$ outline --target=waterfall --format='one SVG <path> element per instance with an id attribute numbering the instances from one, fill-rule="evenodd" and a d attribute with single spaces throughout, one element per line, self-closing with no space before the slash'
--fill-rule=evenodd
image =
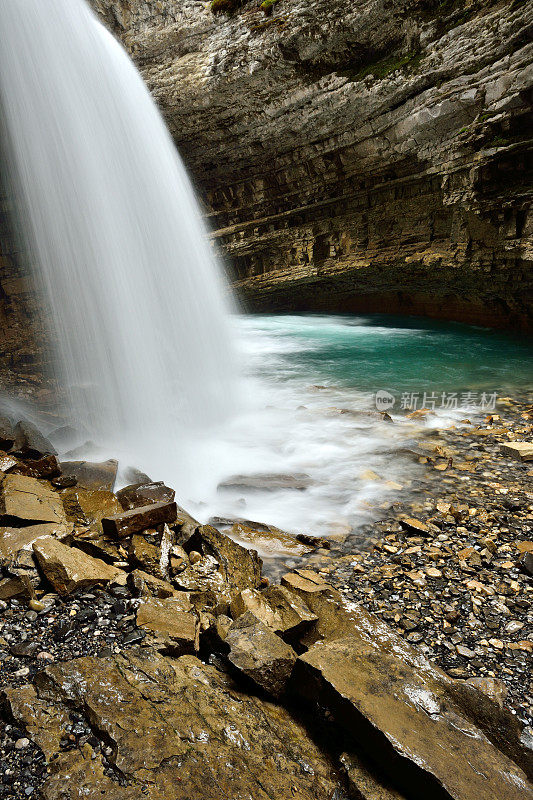
<path id="1" fill-rule="evenodd" d="M 0 0 L 0 105 L 9 177 L 28 254 L 50 303 L 57 342 L 57 374 L 65 390 L 67 415 L 95 441 L 132 454 L 139 467 L 162 456 L 184 462 L 184 443 L 231 412 L 234 368 L 227 302 L 221 274 L 208 242 L 191 185 L 163 120 L 132 61 L 83 0 Z"/>

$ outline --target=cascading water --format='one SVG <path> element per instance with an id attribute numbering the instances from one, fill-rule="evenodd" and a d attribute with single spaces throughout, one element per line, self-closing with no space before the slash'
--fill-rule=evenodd
<path id="1" fill-rule="evenodd" d="M 67 394 L 67 415 L 93 439 L 118 453 L 128 452 L 138 464 L 155 466 L 164 455 L 185 466 L 185 440 L 230 410 L 233 369 L 227 307 L 221 275 L 209 246 L 189 180 L 157 108 L 132 61 L 83 0 L 0 0 L 0 99 L 9 174 L 29 254 L 50 301 L 59 351 L 57 367 Z"/>

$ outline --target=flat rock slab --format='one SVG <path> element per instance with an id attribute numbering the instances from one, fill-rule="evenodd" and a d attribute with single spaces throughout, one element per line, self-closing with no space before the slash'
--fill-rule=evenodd
<path id="1" fill-rule="evenodd" d="M 15 561 L 21 550 L 32 550 L 33 544 L 41 538 L 50 537 L 54 537 L 58 539 L 62 539 L 68 536 L 72 531 L 72 525 L 65 523 L 45 523 L 37 525 L 32 525 L 20 528 L 4 527 L 0 528 L 0 566 L 6 566 Z"/>
<path id="2" fill-rule="evenodd" d="M 37 678 L 40 699 L 24 686 L 24 702 L 11 690 L 7 690 L 11 713 L 33 741 L 43 742 L 51 770 L 42 790 L 44 800 L 80 798 L 115 800 L 255 800 L 329 800 L 334 796 L 343 797 L 340 780 L 329 761 L 303 727 L 281 707 L 241 693 L 230 678 L 189 655 L 174 660 L 149 651 L 136 656 L 131 652 L 112 658 L 83 658 L 50 666 Z M 66 752 L 58 747 L 68 722 L 69 709 L 84 713 L 96 734 L 112 747 L 108 759 L 130 785 L 122 786 L 103 774 L 100 750 L 93 751 L 90 744 Z M 43 733 L 48 725 L 51 735 Z"/>
<path id="3" fill-rule="evenodd" d="M 91 490 L 105 490 L 112 491 L 115 483 L 118 466 L 118 462 L 113 458 L 103 462 L 75 461 L 69 461 L 61 462 L 61 471 L 64 476 L 75 478 L 78 486 Z"/>
<path id="4" fill-rule="evenodd" d="M 166 523 L 170 524 L 176 521 L 177 515 L 177 506 L 175 502 L 167 502 L 163 501 L 132 509 L 116 515 L 102 518 L 102 526 L 105 534 L 119 538 L 123 538 L 150 528 Z"/>
<path id="5" fill-rule="evenodd" d="M 218 484 L 218 489 L 235 490 L 262 491 L 261 492 L 269 491 L 290 490 L 302 491 L 308 488 L 312 482 L 310 476 L 303 474 L 251 474 L 249 475 L 235 475 L 225 480 Z"/>
<path id="6" fill-rule="evenodd" d="M 135 508 L 142 507 L 154 502 L 172 502 L 175 497 L 175 491 L 161 482 L 145 482 L 143 483 L 131 484 L 119 490 L 116 494 L 124 510 L 129 510 Z"/>
<path id="7" fill-rule="evenodd" d="M 77 589 L 98 584 L 104 584 L 116 579 L 123 574 L 121 570 L 112 567 L 101 560 L 92 557 L 77 548 L 69 547 L 52 538 L 40 539 L 33 544 L 33 549 L 41 570 L 57 592 L 61 595 L 67 595 Z"/>
<path id="8" fill-rule="evenodd" d="M 479 800 L 486 797 L 520 800 L 533 797 L 533 791 L 523 771 L 493 745 L 461 707 L 460 692 L 455 693 L 452 681 L 372 615 L 356 606 L 338 613 L 335 627 L 337 597 L 334 590 L 313 590 L 311 579 L 298 575 L 300 591 L 306 594 L 306 601 L 321 618 L 322 625 L 317 626 L 323 639 L 298 658 L 290 682 L 290 688 L 306 701 L 328 708 L 335 718 L 371 757 L 390 773 L 392 780 L 410 797 L 452 798 L 456 800 Z"/>
<path id="9" fill-rule="evenodd" d="M 501 445 L 502 451 L 507 455 L 525 462 L 533 461 L 533 443 L 525 442 L 510 442 Z"/>
<path id="10" fill-rule="evenodd" d="M 296 660 L 296 652 L 279 637 L 275 634 L 273 630 L 257 619 L 252 613 L 248 611 L 239 617 L 230 627 L 225 638 L 225 643 L 230 649 L 228 659 L 233 665 L 266 691 L 276 697 L 282 697 Z"/>
<path id="11" fill-rule="evenodd" d="M 254 547 L 264 557 L 292 556 L 297 557 L 313 551 L 313 547 L 300 542 L 293 536 L 281 530 L 271 526 L 261 526 L 256 528 L 250 525 L 238 521 L 228 530 L 228 535 L 236 541 L 248 547 Z"/>
<path id="12" fill-rule="evenodd" d="M 269 627 L 276 633 L 288 638 L 297 636 L 319 619 L 296 594 L 289 592 L 285 587 L 272 586 L 261 592 L 253 589 L 242 590 L 234 599 L 231 604 L 231 613 L 234 619 L 247 612 L 251 612 L 257 619 Z"/>
<path id="13" fill-rule="evenodd" d="M 21 475 L 14 475 L 8 474 L 3 477 L 0 487 L 0 524 L 3 518 L 6 522 L 11 518 L 27 521 L 61 523 L 67 521 L 61 497 L 44 483 L 34 478 Z"/>
<path id="14" fill-rule="evenodd" d="M 137 626 L 148 632 L 158 642 L 157 647 L 172 651 L 175 655 L 193 654 L 199 650 L 199 636 L 198 619 L 187 596 L 184 592 L 182 595 L 165 599 L 149 599 L 140 603 L 137 612 Z"/>

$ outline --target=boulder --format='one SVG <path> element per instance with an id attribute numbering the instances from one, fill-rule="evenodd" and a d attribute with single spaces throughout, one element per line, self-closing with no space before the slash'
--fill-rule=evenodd
<path id="1" fill-rule="evenodd" d="M 229 529 L 228 534 L 233 540 L 247 547 L 252 547 L 258 551 L 262 557 L 298 557 L 310 552 L 314 549 L 311 545 L 302 543 L 294 536 L 272 526 L 255 525 L 251 523 L 237 522 Z"/>
<path id="2" fill-rule="evenodd" d="M 311 484 L 311 478 L 305 474 L 253 474 L 249 475 L 235 475 L 217 484 L 219 489 L 259 491 L 263 492 L 267 491 L 292 490 L 302 491 L 308 488 Z"/>
<path id="3" fill-rule="evenodd" d="M 10 471 L 11 474 L 19 474 L 41 479 L 50 479 L 59 477 L 62 473 L 56 456 L 52 454 L 46 454 L 37 459 L 26 460 L 18 462 Z"/>
<path id="4" fill-rule="evenodd" d="M 78 589 L 99 584 L 105 584 L 117 579 L 121 575 L 121 571 L 107 564 L 103 561 L 90 556 L 76 548 L 69 547 L 52 538 L 46 538 L 37 540 L 33 545 L 33 549 L 40 567 L 46 577 L 60 595 L 67 595 Z"/>
<path id="5" fill-rule="evenodd" d="M 269 627 L 276 633 L 287 639 L 293 638 L 304 632 L 308 628 L 318 619 L 297 595 L 280 586 L 271 586 L 261 592 L 253 589 L 247 589 L 240 592 L 233 600 L 231 604 L 231 612 L 234 619 L 247 612 L 251 613 L 260 621 Z"/>
<path id="6" fill-rule="evenodd" d="M 67 537 L 72 532 L 72 526 L 68 523 L 43 523 L 45 524 L 33 525 L 20 528 L 16 528 L 4 527 L 0 528 L 0 566 L 6 567 L 13 563 L 17 558 L 22 550 L 27 550 L 32 551 L 33 544 L 38 540 L 45 537 L 54 537 L 61 540 Z"/>
<path id="7" fill-rule="evenodd" d="M 188 598 L 187 594 L 181 593 L 166 599 L 151 599 L 144 600 L 139 604 L 136 621 L 138 626 L 150 634 L 149 642 L 159 650 L 170 652 L 174 655 L 182 655 L 198 651 L 199 643 L 199 632 L 198 619 Z"/>
<path id="8" fill-rule="evenodd" d="M 511 457 L 524 462 L 533 461 L 533 442 L 515 441 L 501 444 L 501 449 L 504 454 Z"/>
<path id="9" fill-rule="evenodd" d="M 65 523 L 65 513 L 61 497 L 48 486 L 35 478 L 19 475 L 8 474 L 3 477 L 0 487 L 0 524 L 7 523 L 13 519 L 25 521 Z"/>
<path id="10" fill-rule="evenodd" d="M 268 693 L 278 698 L 283 695 L 296 659 L 296 652 L 279 637 L 275 634 L 273 630 L 256 618 L 249 610 L 236 619 L 230 627 L 223 642 L 229 647 L 228 661 L 235 667 Z"/>
<path id="11" fill-rule="evenodd" d="M 169 583 L 139 569 L 134 569 L 128 576 L 128 584 L 133 592 L 138 596 L 144 597 L 149 596 L 160 598 L 164 598 L 171 597 L 177 594 L 176 589 Z"/>
<path id="12" fill-rule="evenodd" d="M 28 597 L 34 597 L 34 590 L 31 582 L 27 576 L 13 576 L 0 579 L 0 600 L 8 600 L 12 598 L 21 596 Z"/>
<path id="13" fill-rule="evenodd" d="M 107 490 L 90 490 L 75 486 L 77 488 L 67 488 L 60 493 L 68 519 L 80 526 L 87 526 L 93 529 L 101 530 L 101 521 L 104 516 L 110 516 L 121 512 L 121 507 L 119 501 L 113 493 Z"/>
<path id="14" fill-rule="evenodd" d="M 16 436 L 13 425 L 9 419 L 3 416 L 0 416 L 0 448 L 7 451 L 11 449 L 14 443 Z"/>
<path id="15" fill-rule="evenodd" d="M 134 534 L 131 539 L 128 551 L 129 558 L 132 563 L 147 572 L 161 579 L 165 579 L 166 575 L 163 571 L 161 566 L 162 556 L 161 548 L 151 543 L 142 535 L 138 534 Z"/>
<path id="16" fill-rule="evenodd" d="M 164 523 L 174 523 L 177 516 L 177 508 L 176 503 L 163 501 L 132 509 L 116 515 L 102 518 L 102 527 L 106 534 L 120 539 Z"/>
<path id="17" fill-rule="evenodd" d="M 25 457 L 36 459 L 48 454 L 57 455 L 57 451 L 49 440 L 30 422 L 22 420 L 18 422 L 14 429 L 15 437 L 13 445 L 13 450 Z"/>
<path id="18" fill-rule="evenodd" d="M 26 731 L 27 736 L 42 747 L 51 768 L 41 791 L 44 800 L 65 800 L 79 796 L 115 800 L 215 800 L 230 798 L 321 800 L 342 797 L 343 780 L 303 726 L 283 708 L 242 693 L 230 677 L 188 655 L 173 659 L 144 648 L 141 652 L 127 651 L 117 657 L 77 659 L 48 666 L 37 678 L 39 696 L 29 687 L 3 693 L 16 725 Z M 83 713 L 95 733 L 87 744 L 69 749 L 60 747 L 63 739 L 67 738 L 71 712 Z M 94 738 L 105 741 L 109 777 L 104 773 L 101 751 Z"/>
<path id="19" fill-rule="evenodd" d="M 61 472 L 66 477 L 75 478 L 78 486 L 90 490 L 103 490 L 112 491 L 115 483 L 118 466 L 118 462 L 112 459 L 102 462 L 78 461 L 67 461 L 61 462 Z"/>
<path id="20" fill-rule="evenodd" d="M 143 483 L 131 484 L 119 490 L 116 494 L 124 510 L 130 510 L 136 508 L 145 506 L 151 503 L 162 502 L 172 502 L 175 497 L 175 491 L 167 486 L 162 482 L 145 482 Z"/>

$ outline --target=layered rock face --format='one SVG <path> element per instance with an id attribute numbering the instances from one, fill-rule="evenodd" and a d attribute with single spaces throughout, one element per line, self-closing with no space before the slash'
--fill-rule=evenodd
<path id="1" fill-rule="evenodd" d="M 277 0 L 268 17 L 255 0 L 242 3 L 233 14 L 214 14 L 207 3 L 193 1 L 92 0 L 106 24 L 120 36 L 132 54 L 163 111 L 206 206 L 207 215 L 235 285 L 250 308 L 262 310 L 377 310 L 410 312 L 513 327 L 527 327 L 532 295 L 533 216 L 530 210 L 531 109 L 533 8 L 526 2 L 386 0 Z"/>

